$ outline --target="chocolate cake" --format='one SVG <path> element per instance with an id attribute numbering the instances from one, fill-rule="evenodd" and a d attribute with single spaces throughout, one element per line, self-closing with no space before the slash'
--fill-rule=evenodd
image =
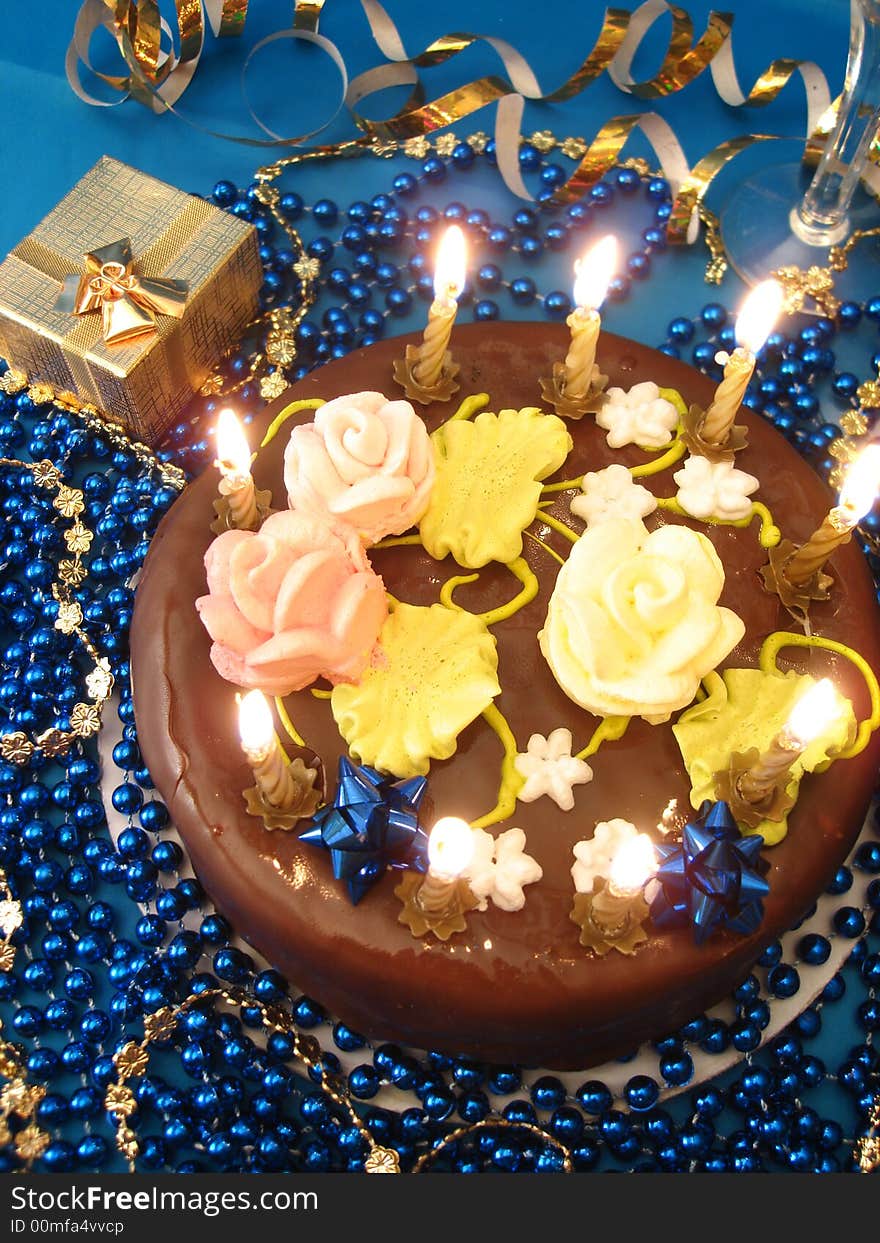
<path id="1" fill-rule="evenodd" d="M 177 500 L 155 536 L 137 593 L 131 647 L 135 710 L 142 753 L 205 887 L 235 929 L 294 983 L 363 1035 L 498 1062 L 574 1069 L 632 1052 L 646 1039 L 662 1037 L 720 999 L 745 976 L 763 948 L 807 912 L 849 850 L 861 827 L 876 780 L 880 741 L 876 733 L 861 754 L 804 777 L 785 840 L 763 852 L 769 891 L 760 928 L 746 936 L 723 931 L 698 946 L 689 927 L 648 928 L 649 937 L 634 954 L 598 956 L 583 947 L 572 919 L 572 847 L 600 822 L 623 817 L 661 842 L 673 840 L 695 813 L 689 801 L 690 783 L 671 725 L 636 720 L 593 758 L 594 780 L 576 788 L 574 809 L 562 812 L 548 797 L 521 804 L 493 832 L 519 826 L 544 873 L 539 883 L 529 885 L 524 910 L 472 910 L 465 930 L 446 941 L 415 937 L 399 922 L 398 873 L 386 874 L 356 906 L 332 873 L 328 853 L 301 842 L 297 832 L 270 831 L 246 810 L 241 791 L 253 781 L 239 743 L 234 689 L 217 674 L 209 658 L 210 642 L 194 605 L 205 592 L 204 555 L 210 541 L 218 473 L 209 469 Z M 501 694 L 496 700 L 522 751 L 530 735 L 567 727 L 581 747 L 599 722 L 562 691 L 537 644 L 560 567 L 546 547 L 566 557 L 572 546 L 537 515 L 523 553 L 539 581 L 538 595 L 512 617 L 494 624 Z M 452 335 L 461 392 L 423 412 L 429 429 L 439 426 L 469 394 L 486 392 L 490 411 L 540 405 L 538 381 L 566 351 L 565 326 L 523 323 L 461 326 Z M 763 641 L 773 631 L 798 629 L 776 596 L 764 590 L 758 573 L 768 557 L 751 526 L 710 525 L 660 509 L 645 524 L 682 523 L 709 536 L 727 575 L 720 602 L 742 618 L 746 634 L 720 666 L 754 667 Z M 760 479 L 759 498 L 787 538 L 803 542 L 827 513 L 831 499 L 825 486 L 779 433 L 761 419 L 742 411 L 750 442 L 735 464 Z M 478 818 L 496 803 L 502 744 L 480 715 L 461 734 L 453 757 L 432 762 L 418 818 L 427 829 L 442 815 Z M 834 553 L 832 598 L 811 609 L 812 630 L 857 650 L 873 669 L 880 669 L 880 629 L 872 581 L 860 552 L 852 542 Z M 396 399 L 391 367 L 409 342 L 405 337 L 360 350 L 309 375 L 271 406 L 249 431 L 252 446 L 290 401 L 377 389 Z M 713 384 L 685 364 L 604 332 L 596 360 L 613 387 L 650 380 L 704 406 L 712 400 Z M 434 605 L 443 582 L 463 571 L 450 557 L 436 562 L 418 545 L 368 549 L 369 559 L 394 598 L 414 604 Z M 340 755 L 348 754 L 328 704 L 305 688 L 284 700 L 291 719 L 321 764 L 330 798 Z M 610 450 L 604 432 L 591 415 L 566 423 L 575 444 L 557 478 L 569 478 L 616 463 L 641 464 L 651 457 L 635 446 Z M 785 647 L 778 665 L 829 677 L 851 701 L 859 722 L 871 714 L 868 693 L 860 673 L 839 654 Z M 456 588 L 456 601 L 477 614 L 507 602 L 518 589 L 504 565 L 489 563 L 474 582 Z M 252 471 L 258 488 L 271 490 L 276 509 L 286 504 L 282 459 L 291 426 L 313 418 L 309 410 L 294 418 L 257 457 Z M 553 493 L 550 514 L 570 525 L 572 490 Z M 674 494 L 673 466 L 649 481 L 657 495 Z"/>

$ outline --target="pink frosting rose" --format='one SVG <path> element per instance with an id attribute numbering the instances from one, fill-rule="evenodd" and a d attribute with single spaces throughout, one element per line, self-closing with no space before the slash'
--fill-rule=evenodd
<path id="1" fill-rule="evenodd" d="M 402 533 L 417 523 L 427 508 L 434 476 L 434 458 L 427 429 L 408 401 L 387 399 L 380 392 L 366 391 L 331 400 L 316 411 L 313 423 L 295 428 L 286 447 L 284 476 L 291 507 L 326 513 L 353 526 L 368 543 L 375 543 L 386 535 Z"/>
<path id="2" fill-rule="evenodd" d="M 332 682 L 356 680 L 364 670 L 388 612 L 382 579 L 373 571 L 354 531 L 332 527 L 324 519 L 289 510 L 268 516 L 258 532 L 226 531 L 213 541 L 205 556 L 209 594 L 196 600 L 196 608 L 212 640 L 211 659 L 220 676 L 242 687 L 257 688 L 271 695 L 284 695 L 303 688 L 322 675 Z"/>

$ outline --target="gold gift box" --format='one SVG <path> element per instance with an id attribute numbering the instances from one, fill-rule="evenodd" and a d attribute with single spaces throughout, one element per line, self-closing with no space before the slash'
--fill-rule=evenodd
<path id="1" fill-rule="evenodd" d="M 46 381 L 59 390 L 69 390 L 123 424 L 134 437 L 152 445 L 174 424 L 225 352 L 236 343 L 256 312 L 262 275 L 255 227 L 194 196 L 180 191 L 105 155 L 0 265 L 0 354 L 34 381 Z M 125 237 L 130 238 L 136 276 L 184 280 L 188 288 L 182 319 L 157 313 L 154 329 L 126 343 L 108 344 L 104 339 L 101 311 L 77 315 L 55 308 L 66 277 L 87 275 L 86 254 Z"/>

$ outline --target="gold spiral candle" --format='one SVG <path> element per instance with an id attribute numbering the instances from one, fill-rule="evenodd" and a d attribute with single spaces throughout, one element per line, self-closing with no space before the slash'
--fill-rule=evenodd
<path id="1" fill-rule="evenodd" d="M 793 554 L 784 566 L 784 576 L 791 585 L 797 587 L 804 586 L 825 563 L 836 548 L 849 539 L 855 522 L 851 522 L 848 513 L 839 507 L 834 507 L 806 543 Z"/>
<path id="2" fill-rule="evenodd" d="M 776 789 L 786 784 L 790 768 L 812 741 L 820 735 L 835 718 L 840 709 L 839 698 L 831 681 L 826 678 L 816 683 L 797 701 L 783 728 L 772 741 L 768 749 L 736 782 L 736 791 L 745 802 L 758 806 L 771 797 Z"/>
<path id="3" fill-rule="evenodd" d="M 429 318 L 413 369 L 412 375 L 417 384 L 426 389 L 434 387 L 441 378 L 452 329 L 457 313 L 457 299 L 463 289 L 466 273 L 466 251 L 464 234 L 458 226 L 453 225 L 446 231 L 439 246 L 434 278 L 434 299 L 429 310 Z"/>
<path id="4" fill-rule="evenodd" d="M 756 286 L 747 297 L 736 322 L 735 333 L 738 346 L 726 359 L 723 378 L 707 411 L 699 430 L 703 440 L 709 444 L 725 445 L 756 364 L 756 355 L 763 345 L 774 325 L 782 308 L 783 292 L 781 285 L 774 280 L 768 280 Z"/>
<path id="5" fill-rule="evenodd" d="M 565 321 L 572 335 L 564 364 L 564 391 L 566 397 L 576 399 L 586 396 L 591 389 L 596 352 L 601 326 L 601 320 L 598 309 L 604 300 L 617 263 L 618 247 L 616 239 L 611 235 L 606 235 L 575 263 L 575 280 L 573 294 L 575 308 Z"/>
<path id="6" fill-rule="evenodd" d="M 418 358 L 414 366 L 413 375 L 418 384 L 429 389 L 438 383 L 442 373 L 443 365 L 457 311 L 457 301 L 435 299 L 431 304 L 428 321 L 418 353 Z"/>
<path id="7" fill-rule="evenodd" d="M 571 398 L 584 397 L 590 389 L 595 361 L 596 350 L 601 324 L 601 318 L 597 311 L 578 306 L 567 319 L 566 323 L 571 332 L 571 340 L 564 364 L 565 372 L 565 395 Z"/>
<path id="8" fill-rule="evenodd" d="M 250 471 L 251 459 L 250 449 L 246 437 L 239 421 L 231 409 L 225 408 L 219 413 L 217 428 L 217 458 L 215 464 L 222 473 L 218 492 L 227 500 L 229 508 L 229 526 L 234 529 L 255 530 L 259 524 L 258 511 L 253 478 Z"/>
<path id="9" fill-rule="evenodd" d="M 652 841 L 645 833 L 639 833 L 623 842 L 612 861 L 607 885 L 594 891 L 590 911 L 590 918 L 597 931 L 610 941 L 628 930 L 634 910 L 641 908 L 644 887 L 655 873 L 657 865 L 656 855 Z"/>
<path id="10" fill-rule="evenodd" d="M 700 431 L 702 438 L 710 444 L 725 444 L 739 409 L 749 381 L 754 371 L 756 360 L 753 354 L 741 348 L 737 348 L 728 357 L 724 367 L 724 376 L 706 413 Z"/>
<path id="11" fill-rule="evenodd" d="M 426 915 L 435 919 L 443 916 L 451 910 L 460 878 L 470 863 L 473 853 L 473 833 L 467 822 L 456 817 L 442 817 L 434 826 L 429 836 L 428 847 L 429 866 L 424 880 L 418 891 L 416 898 L 418 905 Z"/>
<path id="12" fill-rule="evenodd" d="M 745 802 L 756 805 L 764 802 L 785 779 L 791 767 L 803 750 L 800 741 L 782 733 L 773 739 L 768 749 L 751 768 L 736 781 L 736 791 Z"/>
<path id="13" fill-rule="evenodd" d="M 271 711 L 267 701 L 260 691 L 254 690 L 242 697 L 239 706 L 239 727 L 242 749 L 252 769 L 257 787 L 266 803 L 276 810 L 290 809 L 300 797 L 301 792 L 291 773 L 282 749 L 275 734 Z"/>
<path id="14" fill-rule="evenodd" d="M 864 515 L 869 512 L 875 500 L 880 482 L 880 444 L 875 443 L 867 446 L 850 467 L 843 484 L 838 505 L 832 508 L 820 526 L 805 544 L 796 551 L 784 565 L 783 572 L 786 581 L 794 587 L 804 586 L 825 563 L 836 548 L 849 539 L 852 531 Z"/>

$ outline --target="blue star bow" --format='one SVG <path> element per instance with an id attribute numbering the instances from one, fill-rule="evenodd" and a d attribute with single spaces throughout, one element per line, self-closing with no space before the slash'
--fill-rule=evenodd
<path id="1" fill-rule="evenodd" d="M 339 759 L 337 792 L 334 799 L 312 817 L 312 827 L 300 835 L 300 841 L 329 849 L 334 877 L 346 883 L 352 903 L 357 904 L 372 885 L 382 877 L 388 867 L 424 871 L 427 863 L 427 836 L 418 824 L 418 810 L 427 786 L 426 778 L 420 777 L 398 781 L 366 766 L 358 766 L 344 756 Z"/>
<path id="2" fill-rule="evenodd" d="M 759 859 L 764 840 L 759 834 L 741 837 L 727 803 L 705 800 L 697 818 L 685 826 L 680 844 L 659 844 L 656 849 L 661 863 L 656 875 L 660 888 L 651 905 L 651 919 L 657 927 L 692 924 L 696 943 L 700 944 L 721 927 L 746 936 L 756 931 L 764 915 L 763 900 L 770 888 L 758 869 L 767 870 Z"/>

